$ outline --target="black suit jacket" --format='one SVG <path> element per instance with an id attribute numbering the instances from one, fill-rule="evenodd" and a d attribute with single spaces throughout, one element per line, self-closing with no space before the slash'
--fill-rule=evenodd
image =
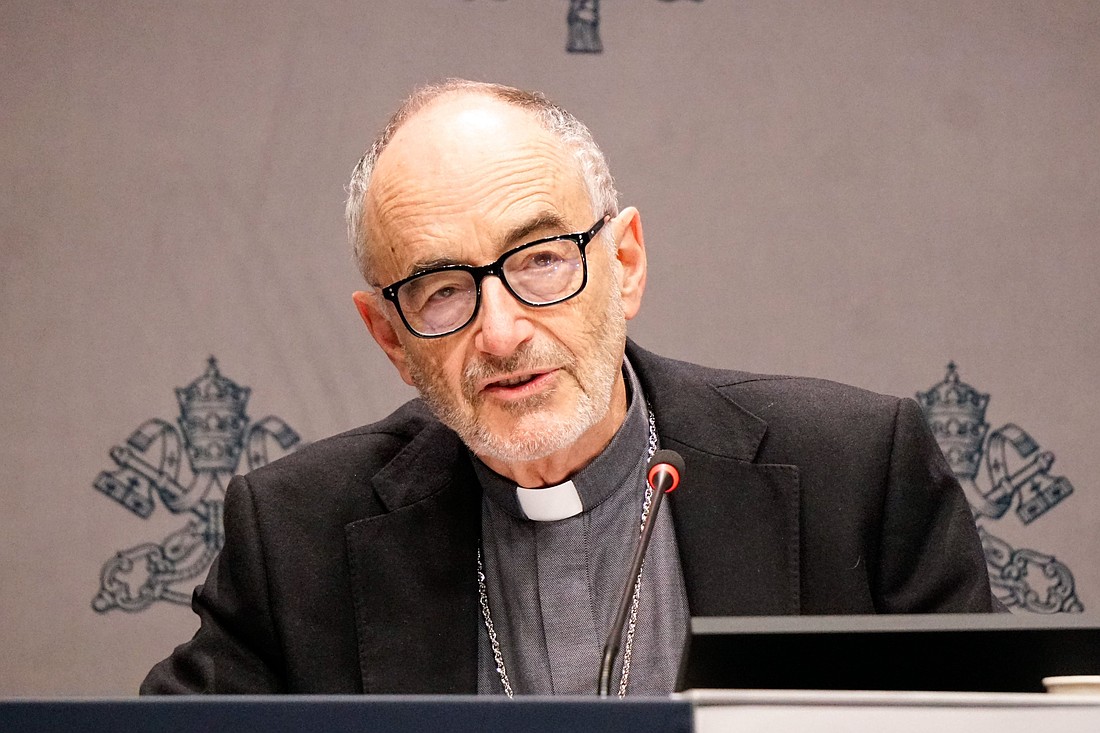
<path id="1" fill-rule="evenodd" d="M 229 484 L 225 507 L 226 545 L 192 600 L 202 624 L 195 637 L 154 668 L 142 685 L 142 693 L 203 692 L 476 693 L 477 634 L 481 633 L 474 568 L 480 529 L 480 489 L 464 445 L 417 400 L 409 403 L 383 421 L 321 441 Z M 671 503 L 690 610 L 693 616 L 958 612 L 991 611 L 984 559 L 966 501 L 913 401 L 884 396 L 826 381 L 715 370 L 659 357 L 630 344 L 627 351 L 654 410 L 661 445 L 681 452 L 688 470 Z"/>

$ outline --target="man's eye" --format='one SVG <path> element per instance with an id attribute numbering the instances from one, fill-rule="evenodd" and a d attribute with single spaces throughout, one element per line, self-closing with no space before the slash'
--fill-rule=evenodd
<path id="1" fill-rule="evenodd" d="M 456 296 L 459 292 L 458 288 L 451 286 L 446 286 L 437 289 L 431 293 L 427 300 L 428 304 L 443 302 Z"/>
<path id="2" fill-rule="evenodd" d="M 467 296 L 473 288 L 472 278 L 464 277 L 463 273 L 437 273 L 410 281 L 400 292 L 401 306 L 409 312 L 418 312 L 426 308 L 444 306 L 458 301 Z"/>
<path id="3" fill-rule="evenodd" d="M 541 251 L 530 254 L 523 267 L 530 269 L 542 269 L 556 267 L 563 261 L 561 256 L 557 253 L 553 251 Z"/>

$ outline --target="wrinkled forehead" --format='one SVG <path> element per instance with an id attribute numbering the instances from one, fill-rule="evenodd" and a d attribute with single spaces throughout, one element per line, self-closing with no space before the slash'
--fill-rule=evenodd
<path id="1" fill-rule="evenodd" d="M 455 241 L 478 241 L 483 244 L 496 233 L 515 229 L 524 219 L 555 212 L 578 228 L 590 226 L 591 208 L 582 172 L 575 154 L 528 111 L 483 95 L 455 94 L 436 100 L 411 118 L 399 129 L 379 158 L 367 193 L 364 213 L 373 264 L 381 270 L 386 262 L 397 268 L 409 257 L 422 259 L 434 249 L 451 247 Z M 461 256 L 461 252 L 441 252 L 447 256 Z"/>

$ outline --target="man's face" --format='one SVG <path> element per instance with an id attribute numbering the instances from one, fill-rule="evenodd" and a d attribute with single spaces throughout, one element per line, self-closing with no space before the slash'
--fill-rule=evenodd
<path id="1" fill-rule="evenodd" d="M 479 314 L 464 330 L 438 339 L 420 339 L 407 332 L 389 303 L 384 305 L 395 342 L 386 349 L 406 380 L 415 385 L 431 408 L 478 455 L 507 462 L 533 461 L 565 449 L 607 418 L 615 389 L 620 387 L 626 316 L 619 287 L 621 269 L 601 236 L 587 246 L 589 280 L 585 290 L 571 301 L 536 309 L 517 302 L 495 276 L 483 280 Z M 589 229 L 597 215 L 592 211 L 584 181 L 571 155 L 525 112 L 482 97 L 454 96 L 438 100 L 403 126 L 379 160 L 368 195 L 365 218 L 371 234 L 374 269 L 379 284 L 386 285 L 427 267 L 450 263 L 481 265 L 494 260 L 505 251 L 538 238 Z"/>
<path id="2" fill-rule="evenodd" d="M 426 402 L 443 422 L 452 428 L 476 454 L 508 462 L 524 462 L 543 458 L 568 447 L 607 416 L 622 361 L 625 332 L 622 304 L 618 293 L 608 293 L 604 317 L 597 322 L 557 333 L 539 331 L 504 358 L 489 353 L 475 354 L 466 362 L 457 389 L 442 363 L 412 351 L 408 352 L 408 367 L 413 380 Z"/>

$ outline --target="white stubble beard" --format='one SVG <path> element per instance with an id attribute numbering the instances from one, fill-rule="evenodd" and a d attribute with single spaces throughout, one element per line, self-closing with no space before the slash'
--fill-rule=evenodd
<path id="1" fill-rule="evenodd" d="M 463 373 L 462 396 L 456 396 L 448 389 L 437 368 L 406 351 L 407 366 L 421 396 L 440 421 L 453 429 L 474 454 L 508 463 L 538 460 L 568 448 L 608 415 L 617 377 L 621 371 L 625 345 L 626 327 L 621 293 L 614 289 L 609 294 L 603 320 L 588 331 L 586 339 L 590 344 L 589 353 L 577 356 L 556 341 L 530 342 L 504 359 L 486 358 L 469 363 Z M 514 420 L 511 430 L 505 434 L 493 431 L 476 417 L 486 400 L 477 387 L 493 377 L 548 366 L 560 368 L 559 377 L 571 377 L 577 385 L 576 402 L 569 414 L 558 414 L 544 407 L 558 393 L 558 387 L 502 407 Z"/>

